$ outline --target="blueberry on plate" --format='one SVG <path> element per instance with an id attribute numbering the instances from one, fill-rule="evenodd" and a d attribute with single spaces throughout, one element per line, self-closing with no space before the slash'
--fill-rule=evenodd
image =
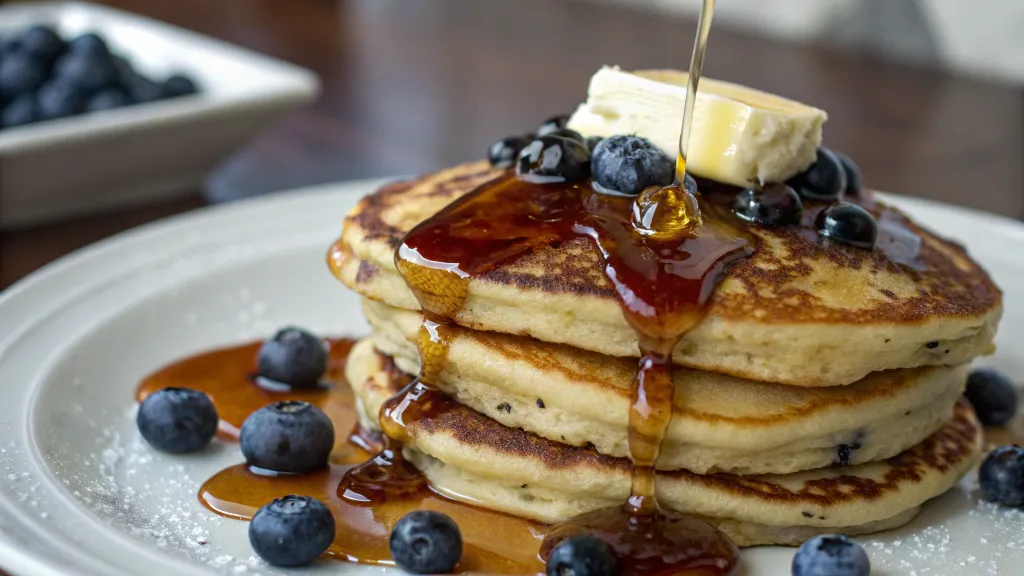
<path id="1" fill-rule="evenodd" d="M 0 57 L 20 51 L 21 45 L 21 39 L 19 34 L 8 34 L 0 37 Z"/>
<path id="2" fill-rule="evenodd" d="M 68 50 L 75 53 L 104 56 L 109 57 L 111 53 L 106 42 L 102 37 L 95 33 L 90 32 L 81 35 L 75 38 L 68 43 Z"/>
<path id="3" fill-rule="evenodd" d="M 197 451 L 208 445 L 216 433 L 219 419 L 216 409 L 210 399 L 205 393 L 191 389 L 170 387 L 156 391 L 145 398 L 140 405 L 136 419 L 137 426 L 143 438 L 152 446 L 163 451 L 173 453 L 185 453 Z"/>
<path id="4" fill-rule="evenodd" d="M 539 136 L 524 148 L 520 153 L 517 164 L 517 174 L 525 180 L 540 183 L 548 183 L 581 180 L 589 176 L 590 153 L 582 142 L 572 139 L 555 136 Z"/>
<path id="5" fill-rule="evenodd" d="M 391 532 L 389 544 L 392 557 L 398 566 L 408 572 L 418 574 L 430 574 L 449 573 L 453 570 L 460 559 L 463 551 L 462 535 L 458 526 L 451 518 L 440 512 L 425 510 L 418 510 L 409 513 L 397 522 Z"/>
<path id="6" fill-rule="evenodd" d="M 833 153 L 839 160 L 846 178 L 846 183 L 845 194 L 854 198 L 856 198 L 860 196 L 862 186 L 861 173 L 859 168 L 848 155 L 835 151 Z"/>
<path id="7" fill-rule="evenodd" d="M 613 576 L 618 573 L 616 559 L 611 549 L 605 542 L 590 534 L 583 534 L 566 539 L 553 548 L 546 561 L 546 576 Z"/>
<path id="8" fill-rule="evenodd" d="M 113 59 L 109 54 L 105 55 L 94 53 L 70 52 L 59 59 L 54 68 L 54 76 L 58 79 L 74 85 L 86 93 L 90 94 L 102 89 L 116 84 L 119 78 L 119 73 Z"/>
<path id="9" fill-rule="evenodd" d="M 309 564 L 327 550 L 335 536 L 335 521 L 329 509 L 322 502 L 307 496 L 288 495 L 274 500 L 257 511 L 249 525 L 249 538 L 252 548 L 260 557 L 273 566 L 291 567 Z"/>
<path id="10" fill-rule="evenodd" d="M 870 572 L 870 564 L 868 556 L 862 547 L 845 536 L 839 535 L 820 535 L 812 538 L 801 545 L 794 556 L 792 564 L 792 576 L 868 576 Z"/>
<path id="11" fill-rule="evenodd" d="M 126 106 L 132 104 L 131 100 L 125 92 L 119 88 L 111 87 L 98 92 L 88 99 L 85 106 L 85 111 L 90 112 L 96 112 L 114 109 Z"/>
<path id="12" fill-rule="evenodd" d="M 277 332 L 272 338 L 264 342 L 258 353 L 258 375 L 266 379 L 295 388 L 313 388 L 318 386 L 321 378 L 326 373 L 328 358 L 327 347 L 321 339 L 302 329 L 295 327 L 285 327 Z"/>
<path id="13" fill-rule="evenodd" d="M 533 140 L 530 136 L 523 135 L 521 136 L 512 136 L 504 138 L 493 143 L 488 150 L 488 159 L 493 167 L 502 169 L 511 167 L 515 162 L 521 150 Z"/>
<path id="14" fill-rule="evenodd" d="M 847 187 L 846 175 L 839 159 L 830 149 L 819 147 L 816 154 L 816 161 L 805 171 L 787 182 L 805 199 L 829 202 L 837 200 Z"/>
<path id="15" fill-rule="evenodd" d="M 674 161 L 647 139 L 631 135 L 618 135 L 606 138 L 595 147 L 591 161 L 591 170 L 597 183 L 606 190 L 634 196 L 650 186 L 665 186 L 671 183 L 674 177 Z"/>
<path id="16" fill-rule="evenodd" d="M 197 93 L 198 89 L 194 81 L 190 78 L 182 74 L 174 74 L 164 81 L 160 89 L 160 98 L 173 98 L 180 97 Z"/>
<path id="17" fill-rule="evenodd" d="M 799 196 L 789 185 L 778 183 L 766 184 L 761 190 L 748 189 L 744 190 L 737 195 L 733 204 L 733 210 L 736 216 L 742 220 L 763 226 L 790 226 L 799 224 L 803 213 L 803 207 Z"/>
<path id="18" fill-rule="evenodd" d="M 287 473 L 302 473 L 326 467 L 334 442 L 334 428 L 332 422 L 322 410 L 306 402 L 298 401 L 284 401 L 265 406 L 252 414 L 244 421 L 240 431 L 240 444 L 242 453 L 249 465 L 266 470 Z"/>
<path id="19" fill-rule="evenodd" d="M 592 154 L 594 150 L 599 143 L 604 140 L 604 137 L 598 136 L 591 136 L 584 139 L 588 149 Z"/>
<path id="20" fill-rule="evenodd" d="M 821 211 L 816 219 L 816 225 L 821 235 L 837 242 L 848 244 L 860 248 L 869 250 L 873 249 L 877 238 L 878 226 L 874 217 L 860 206 L 848 203 L 840 203 L 828 207 Z"/>
<path id="21" fill-rule="evenodd" d="M 550 118 L 543 122 L 538 128 L 536 132 L 536 137 L 544 136 L 559 129 L 566 127 L 569 119 L 569 115 L 558 115 Z"/>
<path id="22" fill-rule="evenodd" d="M 65 41 L 50 27 L 43 25 L 36 25 L 27 29 L 20 37 L 19 42 L 21 51 L 32 56 L 46 65 L 52 64 L 66 49 Z"/>
<path id="23" fill-rule="evenodd" d="M 34 91 L 39 88 L 46 79 L 46 70 L 44 65 L 37 59 L 25 53 L 18 52 L 11 54 L 7 54 L 0 63 L 0 97 L 7 99 L 14 98 L 22 94 Z"/>
<path id="24" fill-rule="evenodd" d="M 85 93 L 78 86 L 65 81 L 55 80 L 47 83 L 40 88 L 37 95 L 37 106 L 42 119 L 55 119 L 79 114 L 84 111 L 86 100 Z"/>
<path id="25" fill-rule="evenodd" d="M 0 123 L 5 128 L 20 126 L 36 122 L 41 119 L 38 108 L 35 93 L 31 92 L 19 95 L 5 106 L 0 114 Z"/>
<path id="26" fill-rule="evenodd" d="M 966 386 L 965 395 L 974 408 L 980 421 L 986 426 L 1002 426 L 1008 423 L 1015 415 L 1018 405 L 1018 395 L 1013 383 L 1006 375 L 999 371 L 989 368 L 979 368 L 972 371 L 968 377 Z"/>
<path id="27" fill-rule="evenodd" d="M 982 498 L 987 501 L 1009 506 L 1019 506 L 1024 505 L 1024 449 L 1017 446 L 1003 446 L 997 448 L 987 455 L 979 469 L 979 480 Z"/>

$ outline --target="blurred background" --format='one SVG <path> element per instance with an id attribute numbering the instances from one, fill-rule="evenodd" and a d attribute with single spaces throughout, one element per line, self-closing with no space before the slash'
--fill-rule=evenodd
<path id="1" fill-rule="evenodd" d="M 306 68 L 320 79 L 317 99 L 259 128 L 221 156 L 213 157 L 201 181 L 151 199 L 141 192 L 130 201 L 62 217 L 4 224 L 4 199 L 32 193 L 32 172 L 18 172 L 18 184 L 9 183 L 20 142 L 49 122 L 0 131 L 0 274 L 0 289 L 64 253 L 109 235 L 164 216 L 274 191 L 348 179 L 413 174 L 484 156 L 488 145 L 500 137 L 531 130 L 546 117 L 571 111 L 585 96 L 589 76 L 601 66 L 687 68 L 700 0 L 113 0 L 98 3 L 171 24 Z M 1019 218 L 1024 217 L 1024 33 L 1024 1 L 1003 0 L 719 0 L 705 69 L 708 76 L 746 84 L 826 109 L 825 143 L 854 157 L 870 187 L 957 204 Z M 152 146 L 132 146 L 134 162 L 169 160 L 198 137 L 179 135 L 171 146 L 155 132 Z M 200 93 L 137 116 L 160 125 L 160 111 L 186 114 L 219 97 L 199 81 Z M 120 31 L 107 41 L 146 63 L 146 52 L 159 45 L 154 37 Z M 215 85 L 219 73 L 202 68 L 202 56 L 163 49 L 177 69 Z M 96 121 L 52 120 L 52 138 L 61 139 L 60 125 L 85 134 Z M 0 28 L 10 28 L 4 12 L 21 4 L 0 2 Z M 86 199 L 104 190 L 72 190 Z M 35 153 L 56 141 L 41 139 L 35 145 Z M 121 156 L 95 159 L 117 165 Z"/>

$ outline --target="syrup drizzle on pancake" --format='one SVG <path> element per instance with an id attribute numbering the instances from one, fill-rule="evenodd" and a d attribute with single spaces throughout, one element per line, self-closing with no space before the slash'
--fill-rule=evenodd
<path id="1" fill-rule="evenodd" d="M 467 194 L 412 230 L 396 253 L 396 266 L 419 301 L 426 319 L 418 335 L 423 371 L 418 382 L 384 404 L 381 422 L 387 436 L 403 440 L 402 426 L 412 418 L 429 418 L 433 409 L 423 399 L 439 396 L 431 382 L 444 366 L 448 348 L 447 328 L 464 306 L 472 278 L 546 246 L 583 237 L 592 241 L 602 256 L 605 275 L 616 286 L 623 312 L 640 337 L 642 355 L 636 374 L 631 402 L 629 445 L 634 466 L 632 495 L 623 508 L 593 513 L 554 530 L 545 551 L 567 535 L 583 530 L 593 531 L 609 540 L 627 572 L 678 571 L 702 568 L 730 574 L 737 562 L 736 547 L 723 535 L 704 523 L 660 510 L 655 499 L 654 466 L 671 413 L 671 352 L 682 335 L 701 321 L 705 303 L 729 264 L 752 253 L 754 239 L 742 230 L 721 204 L 701 201 L 704 224 L 693 238 L 667 240 L 641 236 L 630 222 L 633 198 L 596 193 L 589 183 L 534 184 L 508 173 Z"/>

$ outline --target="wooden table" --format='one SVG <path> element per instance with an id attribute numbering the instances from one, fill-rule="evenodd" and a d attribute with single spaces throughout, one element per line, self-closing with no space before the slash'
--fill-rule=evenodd
<path id="1" fill-rule="evenodd" d="M 610 6 L 566 0 L 164 0 L 100 0 L 106 3 L 214 36 L 311 68 L 323 79 L 324 94 L 316 104 L 276 126 L 224 164 L 213 176 L 206 190 L 185 200 L 0 235 L 0 289 L 58 256 L 123 229 L 209 203 L 305 185 L 353 178 L 422 172 L 483 155 L 488 144 L 499 137 L 532 129 L 544 117 L 571 110 L 585 95 L 588 77 L 603 63 L 628 67 L 687 67 L 694 30 L 692 22 Z M 740 82 L 808 102 L 830 112 L 825 143 L 848 153 L 862 166 L 867 184 L 878 188 L 971 206 L 1020 218 L 1024 215 L 1024 91 L 891 64 L 830 49 L 760 39 L 718 28 L 714 31 L 706 68 L 711 76 Z"/>

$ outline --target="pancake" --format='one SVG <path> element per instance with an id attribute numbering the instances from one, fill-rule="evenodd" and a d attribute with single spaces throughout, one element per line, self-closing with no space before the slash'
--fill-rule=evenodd
<path id="1" fill-rule="evenodd" d="M 675 412 L 657 467 L 667 470 L 684 468 L 699 473 L 722 471 L 744 474 L 785 473 L 828 466 L 836 462 L 856 464 L 891 457 L 929 437 L 948 420 L 963 389 L 968 367 L 930 367 L 879 372 L 845 387 L 805 388 L 750 381 L 713 373 L 680 368 L 675 371 Z M 628 456 L 627 417 L 636 360 L 600 355 L 563 345 L 547 344 L 525 337 L 457 328 L 453 330 L 447 363 L 433 383 L 462 403 L 507 426 L 521 428 L 552 440 L 576 446 L 591 445 L 600 453 L 620 457 Z M 374 330 L 373 343 L 406 373 L 419 374 L 419 356 L 414 342 L 422 319 L 420 314 L 364 300 L 364 313 Z"/>
<path id="2" fill-rule="evenodd" d="M 940 430 L 917 445 L 887 460 L 846 467 L 833 467 L 791 474 L 742 476 L 722 473 L 701 476 L 687 471 L 659 472 L 657 487 L 659 501 L 666 507 L 708 519 L 742 546 L 769 544 L 797 545 L 816 533 L 862 534 L 896 527 L 910 521 L 924 502 L 949 490 L 980 456 L 983 433 L 968 402 L 959 400 L 953 416 Z M 446 495 L 484 507 L 548 522 L 559 522 L 588 511 L 621 504 L 630 492 L 630 461 L 602 455 L 591 449 L 567 446 L 497 422 L 455 402 L 428 418 L 406 420 L 406 454 L 427 476 L 434 488 Z M 365 410 L 364 421 L 372 424 L 381 399 L 390 391 L 390 379 L 380 355 L 364 353 L 370 348 L 364 343 L 347 368 L 348 379 Z"/>
<path id="3" fill-rule="evenodd" d="M 895 210 L 875 202 L 866 206 L 879 218 L 879 249 L 868 251 L 827 242 L 793 229 L 751 228 L 758 245 L 750 258 L 732 266 L 708 303 L 706 319 L 682 339 L 673 355 L 676 364 L 756 380 L 812 387 L 849 384 L 875 371 L 931 365 L 959 365 L 992 350 L 992 340 L 1001 312 L 1001 292 L 962 247 L 927 232 Z M 465 304 L 453 320 L 466 327 L 521 335 L 619 357 L 639 356 L 637 338 L 623 316 L 613 289 L 603 274 L 599 255 L 590 240 L 580 238 L 541 250 L 471 279 Z M 369 298 L 414 311 L 419 305 L 396 270 L 392 256 L 407 231 L 455 199 L 503 173 L 476 161 L 413 180 L 390 184 L 362 200 L 346 219 L 341 239 L 331 254 L 333 272 L 349 287 Z M 912 264 L 897 264 L 901 252 Z"/>

